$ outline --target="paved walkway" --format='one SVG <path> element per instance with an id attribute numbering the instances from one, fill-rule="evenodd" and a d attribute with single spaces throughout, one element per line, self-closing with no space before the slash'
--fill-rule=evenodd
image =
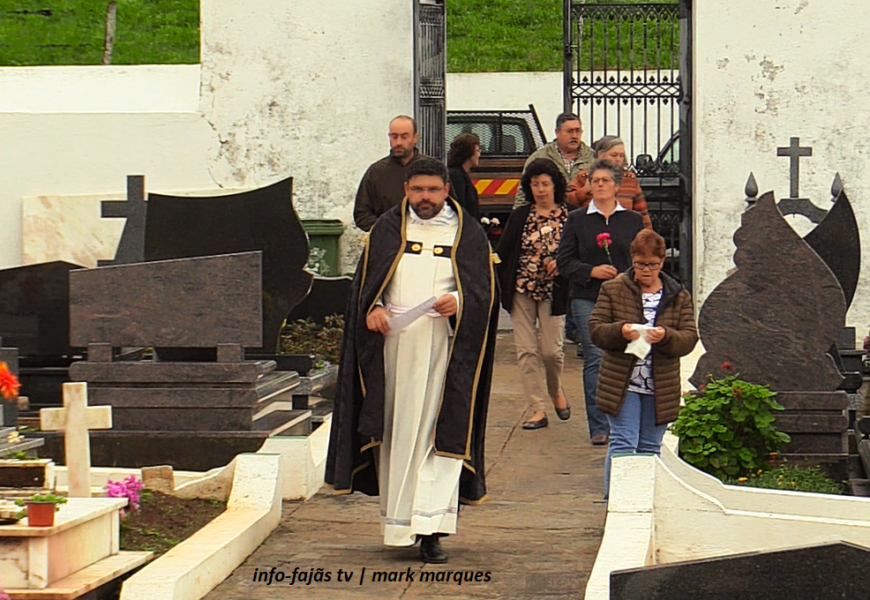
<path id="1" fill-rule="evenodd" d="M 313 598 L 348 599 L 411 599 L 448 598 L 454 600 L 496 598 L 512 600 L 563 600 L 581 598 L 602 536 L 605 511 L 602 498 L 604 448 L 590 446 L 582 399 L 582 362 L 574 356 L 576 346 L 566 345 L 565 387 L 574 411 L 571 420 L 561 423 L 550 410 L 550 427 L 526 432 L 520 427 L 526 409 L 516 364 L 511 334 L 500 334 L 487 429 L 487 468 L 488 500 L 483 505 L 462 507 L 457 534 L 441 542 L 451 558 L 446 565 L 425 565 L 420 561 L 417 548 L 389 548 L 382 546 L 378 520 L 378 500 L 360 495 L 333 497 L 323 491 L 305 503 L 285 503 L 282 524 L 234 574 L 207 596 L 207 600 L 241 600 Z M 319 568 L 331 572 L 331 582 L 289 585 L 289 575 L 296 568 L 307 574 Z M 255 572 L 274 568 L 287 574 L 285 581 L 268 585 L 254 582 Z M 373 571 L 402 572 L 402 581 L 372 582 Z M 455 583 L 456 571 L 479 575 L 478 580 L 488 576 L 489 581 Z M 353 573 L 349 582 L 337 582 L 338 570 Z M 421 581 L 421 573 L 433 573 L 434 581 Z M 414 575 L 413 582 L 404 580 L 408 571 Z M 361 585 L 360 578 L 364 567 L 366 571 Z"/>

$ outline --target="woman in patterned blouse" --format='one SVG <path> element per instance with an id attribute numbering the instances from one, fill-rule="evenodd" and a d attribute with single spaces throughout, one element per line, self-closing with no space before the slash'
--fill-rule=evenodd
<path id="1" fill-rule="evenodd" d="M 520 181 L 525 196 L 533 202 L 515 209 L 508 220 L 497 250 L 502 262 L 497 266 L 502 292 L 502 306 L 511 314 L 518 362 L 526 395 L 533 413 L 523 424 L 523 429 L 539 429 L 549 425 L 545 410 L 544 388 L 560 419 L 567 420 L 570 416 L 570 409 L 561 382 L 564 361 L 563 344 L 564 320 L 568 305 L 567 282 L 557 273 L 556 254 L 568 212 L 564 203 L 567 182 L 559 169 L 550 159 L 536 159 L 528 165 Z M 540 367 L 541 362 L 544 366 L 544 374 Z"/>

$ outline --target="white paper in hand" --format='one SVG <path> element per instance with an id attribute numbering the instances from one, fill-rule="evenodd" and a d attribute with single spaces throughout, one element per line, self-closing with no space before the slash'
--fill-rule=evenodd
<path id="1" fill-rule="evenodd" d="M 631 329 L 640 333 L 639 339 L 629 342 L 626 347 L 625 353 L 635 355 L 641 360 L 647 356 L 651 349 L 651 344 L 646 341 L 646 332 L 655 328 L 641 324 L 631 324 Z"/>
<path id="2" fill-rule="evenodd" d="M 416 320 L 430 311 L 438 299 L 433 296 L 420 304 L 394 317 L 389 317 L 388 321 L 390 328 L 390 333 L 395 333 L 407 327 Z"/>

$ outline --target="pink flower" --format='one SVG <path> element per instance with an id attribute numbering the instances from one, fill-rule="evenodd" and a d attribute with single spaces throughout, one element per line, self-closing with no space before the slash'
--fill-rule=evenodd
<path id="1" fill-rule="evenodd" d="M 107 497 L 116 498 L 127 498 L 131 512 L 139 509 L 140 498 L 139 492 L 142 488 L 142 482 L 132 475 L 119 482 L 115 482 L 111 480 L 107 480 L 106 493 Z M 121 515 L 124 519 L 126 512 L 121 508 Z"/>

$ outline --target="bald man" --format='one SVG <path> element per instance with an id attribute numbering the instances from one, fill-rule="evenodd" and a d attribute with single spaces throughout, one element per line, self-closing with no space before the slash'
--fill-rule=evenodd
<path id="1" fill-rule="evenodd" d="M 420 138 L 415 120 L 409 116 L 401 115 L 394 118 L 389 125 L 390 154 L 370 166 L 361 180 L 356 197 L 353 215 L 356 226 L 364 231 L 369 231 L 380 216 L 401 203 L 404 198 L 404 183 L 406 179 L 406 172 L 409 165 L 423 156 L 415 147 Z"/>

